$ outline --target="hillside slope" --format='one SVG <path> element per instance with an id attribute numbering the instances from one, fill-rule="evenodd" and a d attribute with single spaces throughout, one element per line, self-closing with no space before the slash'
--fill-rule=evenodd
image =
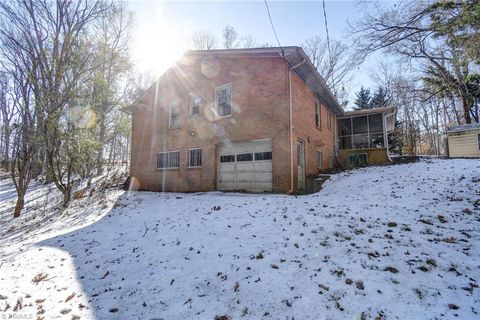
<path id="1" fill-rule="evenodd" d="M 30 219 L 2 224 L 0 231 L 0 316 L 24 314 L 43 319 L 213 319 L 223 315 L 233 319 L 387 319 L 479 318 L 480 293 L 480 162 L 476 160 L 434 160 L 394 166 L 364 168 L 336 175 L 321 192 L 308 196 L 258 195 L 216 192 L 193 194 L 152 193 L 144 192 L 125 193 L 110 188 L 101 196 L 78 200 L 66 214 L 47 215 L 49 220 L 27 233 L 18 232 L 36 220 Z M 30 207 L 27 217 L 35 214 L 42 206 Z M 7 182 L 2 182 L 0 193 L 8 189 Z M 43 201 L 45 192 L 31 203 Z"/>

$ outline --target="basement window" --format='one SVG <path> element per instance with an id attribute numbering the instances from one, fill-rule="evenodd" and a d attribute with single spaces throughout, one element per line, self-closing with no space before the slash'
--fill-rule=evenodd
<path id="1" fill-rule="evenodd" d="M 229 84 L 216 88 L 216 107 L 218 116 L 222 117 L 231 115 L 232 111 L 232 88 L 231 84 Z"/>
<path id="2" fill-rule="evenodd" d="M 202 149 L 198 148 L 199 149 L 192 149 L 188 150 L 188 167 L 190 168 L 197 167 L 201 167 L 202 165 Z"/>
<path id="3" fill-rule="evenodd" d="M 367 154 L 363 153 L 358 153 L 360 154 L 353 154 L 348 156 L 348 166 L 353 167 L 357 167 L 366 166 L 367 164 Z"/>
<path id="4" fill-rule="evenodd" d="M 180 152 L 178 151 L 173 151 L 171 152 L 162 152 L 157 154 L 157 169 L 178 169 L 179 167 L 179 160 Z"/>

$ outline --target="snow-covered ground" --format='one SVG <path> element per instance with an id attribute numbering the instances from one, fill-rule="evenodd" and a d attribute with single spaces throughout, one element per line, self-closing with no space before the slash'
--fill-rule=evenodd
<path id="1" fill-rule="evenodd" d="M 42 319 L 246 319 L 436 319 L 441 318 L 480 319 L 480 161 L 432 159 L 410 164 L 360 169 L 337 175 L 319 193 L 307 196 L 259 195 L 214 192 L 197 194 L 127 193 L 115 189 L 76 200 L 66 212 L 52 211 L 52 191 L 44 186 L 33 187 L 25 217 L 11 222 L 9 209 L 15 196 L 8 180 L 0 181 L 1 218 L 0 239 L 0 317 L 28 317 Z M 40 220 L 38 228 L 31 227 Z"/>

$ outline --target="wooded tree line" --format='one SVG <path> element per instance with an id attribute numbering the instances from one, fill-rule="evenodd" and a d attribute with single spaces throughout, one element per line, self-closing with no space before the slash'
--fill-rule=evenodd
<path id="1" fill-rule="evenodd" d="M 54 1 L 46 0 L 0 1 L 0 64 L 1 154 L 2 166 L 9 171 L 14 182 L 18 197 L 13 217 L 18 217 L 24 205 L 25 194 L 32 179 L 43 179 L 47 182 L 53 182 L 63 195 L 63 207 L 69 206 L 74 186 L 81 180 L 91 180 L 94 175 L 102 174 L 107 161 L 111 163 L 128 160 L 129 154 L 130 126 L 128 116 L 121 112 L 120 107 L 135 97 L 139 91 L 133 74 L 128 49 L 133 20 L 132 15 L 123 3 L 103 0 Z"/>
<path id="2" fill-rule="evenodd" d="M 404 154 L 441 154 L 445 151 L 444 140 L 448 126 L 475 122 L 479 122 L 480 84 L 480 31 L 480 1 L 474 0 L 450 1 L 407 1 L 396 3 L 377 3 L 366 7 L 363 18 L 351 25 L 350 29 L 357 59 L 361 61 L 378 51 L 392 58 L 389 63 L 380 62 L 370 75 L 379 88 L 383 89 L 390 104 L 397 108 L 397 116 Z M 365 95 L 366 88 L 357 93 L 357 97 Z"/>

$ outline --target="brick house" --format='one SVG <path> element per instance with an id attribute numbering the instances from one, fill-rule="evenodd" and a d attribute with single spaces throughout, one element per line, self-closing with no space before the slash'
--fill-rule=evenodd
<path id="1" fill-rule="evenodd" d="M 219 190 L 241 190 L 258 192 L 269 191 L 283 193 L 304 192 L 309 177 L 316 175 L 319 171 L 333 166 L 335 153 L 337 117 L 346 115 L 302 49 L 297 47 L 270 48 L 194 51 L 189 51 L 142 95 L 136 102 L 126 108 L 132 115 L 131 175 L 136 189 L 147 190 L 189 192 Z"/>

